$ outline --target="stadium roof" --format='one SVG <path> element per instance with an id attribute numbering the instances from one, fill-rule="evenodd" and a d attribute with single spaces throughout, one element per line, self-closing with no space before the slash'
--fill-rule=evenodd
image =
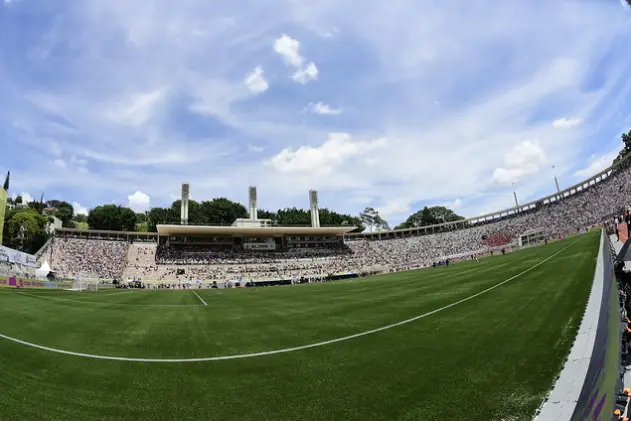
<path id="1" fill-rule="evenodd" d="M 158 236 L 172 236 L 179 235 L 183 236 L 198 235 L 204 235 L 267 236 L 304 235 L 343 235 L 356 229 L 356 226 L 329 227 L 250 227 L 216 226 L 177 225 L 157 225 Z"/>

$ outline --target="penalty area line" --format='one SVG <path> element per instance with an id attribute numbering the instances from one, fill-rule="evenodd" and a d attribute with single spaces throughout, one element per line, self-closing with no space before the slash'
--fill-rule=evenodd
<path id="1" fill-rule="evenodd" d="M 204 305 L 207 306 L 207 303 L 193 290 L 191 290 Z"/>
<path id="2" fill-rule="evenodd" d="M 161 359 L 108 356 L 95 354 L 81 353 L 48 347 L 17 339 L 0 333 L 0 338 L 16 343 L 45 351 L 72 356 L 103 360 L 149 363 L 182 363 L 215 361 L 239 359 L 266 356 L 286 353 L 329 345 L 369 335 L 387 330 L 419 320 L 464 303 L 498 288 L 507 283 L 528 273 L 552 259 L 579 241 L 579 238 L 531 267 L 501 282 L 468 297 L 439 308 L 402 321 L 370 330 L 342 337 L 316 343 L 288 348 L 245 354 L 239 354 L 211 357 L 189 358 L 180 359 L 176 358 L 167 358 Z"/>

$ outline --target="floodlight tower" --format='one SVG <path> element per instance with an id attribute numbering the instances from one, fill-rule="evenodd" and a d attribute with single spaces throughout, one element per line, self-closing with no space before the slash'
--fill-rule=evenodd
<path id="1" fill-rule="evenodd" d="M 519 207 L 519 205 L 516 193 L 515 187 L 515 183 L 513 181 L 512 185 L 513 187 L 513 191 L 514 199 L 516 207 Z"/>
<path id="2" fill-rule="evenodd" d="M 560 189 L 558 180 L 555 169 L 555 168 L 554 164 L 552 167 L 554 175 L 555 187 L 556 185 L 557 193 L 559 194 L 558 199 L 561 199 L 561 191 Z"/>
<path id="3" fill-rule="evenodd" d="M 189 183 L 183 183 L 181 191 L 181 225 L 188 225 L 188 221 L 189 199 L 190 187 Z"/>
<path id="4" fill-rule="evenodd" d="M 258 218 L 257 201 L 257 190 L 256 186 L 250 186 L 249 189 L 249 218 L 252 220 L 257 220 Z"/>
<path id="5" fill-rule="evenodd" d="M 320 228 L 319 212 L 318 197 L 318 192 L 314 190 L 310 190 L 309 193 L 310 204 L 311 218 L 311 226 L 315 228 Z"/>

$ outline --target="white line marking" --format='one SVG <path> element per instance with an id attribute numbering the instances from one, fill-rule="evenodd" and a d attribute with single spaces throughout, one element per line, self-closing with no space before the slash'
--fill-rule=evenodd
<path id="1" fill-rule="evenodd" d="M 193 290 L 191 290 L 204 305 L 207 306 L 207 303 Z"/>
<path id="2" fill-rule="evenodd" d="M 99 293 L 98 296 L 102 296 L 117 295 L 128 293 L 130 293 L 134 290 L 124 290 L 126 291 L 122 291 L 103 293 Z"/>
<path id="3" fill-rule="evenodd" d="M 108 356 L 68 351 L 44 346 L 32 343 L 4 335 L 0 333 L 1 338 L 23 345 L 46 351 L 67 355 L 94 359 L 132 362 L 155 363 L 175 363 L 202 362 L 226 360 L 239 359 L 264 356 L 286 353 L 328 345 L 349 340 L 383 331 L 409 323 L 443 311 L 473 299 L 497 288 L 531 271 L 545 263 L 575 244 L 578 239 L 571 243 L 555 253 L 531 267 L 495 285 L 473 295 L 437 309 L 393 324 L 347 336 L 321 342 L 300 346 L 276 350 L 253 353 L 211 357 L 179 359 L 163 359 L 141 358 Z"/>
<path id="4" fill-rule="evenodd" d="M 73 302 L 77 303 L 88 304 L 116 306 L 124 306 L 157 307 L 199 307 L 204 306 L 201 304 L 131 304 L 125 303 L 107 302 L 103 302 L 83 300 L 77 300 L 54 297 L 48 297 L 41 295 L 31 294 L 19 291 L 16 291 L 9 294 L 16 294 L 48 300 L 56 301 Z"/>

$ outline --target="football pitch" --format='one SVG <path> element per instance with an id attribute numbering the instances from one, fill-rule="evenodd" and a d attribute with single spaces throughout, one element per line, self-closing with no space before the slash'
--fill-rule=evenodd
<path id="1" fill-rule="evenodd" d="M 591 288 L 600 236 L 594 232 L 544 246 L 445 267 L 328 283 L 247 289 L 177 291 L 107 290 L 96 292 L 0 289 L 0 420 L 255 420 L 530 420 L 548 393 L 572 346 Z"/>

